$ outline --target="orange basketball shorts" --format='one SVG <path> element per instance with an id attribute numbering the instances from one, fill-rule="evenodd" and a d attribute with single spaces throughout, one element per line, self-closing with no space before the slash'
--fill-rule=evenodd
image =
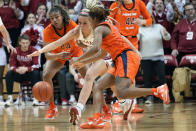
<path id="1" fill-rule="evenodd" d="M 132 51 L 124 51 L 119 55 L 118 55 L 116 59 L 114 61 L 114 66 L 107 72 L 110 73 L 112 75 L 116 76 L 115 77 L 119 76 L 120 77 L 126 77 L 132 80 L 133 83 L 134 81 L 134 80 L 139 68 L 140 62 L 139 56 L 134 52 Z"/>

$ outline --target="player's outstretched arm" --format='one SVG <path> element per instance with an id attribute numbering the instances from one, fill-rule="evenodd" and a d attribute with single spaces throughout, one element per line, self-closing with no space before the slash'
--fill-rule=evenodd
<path id="1" fill-rule="evenodd" d="M 38 51 L 33 52 L 32 54 L 28 55 L 28 57 L 38 56 L 43 53 L 48 52 L 57 48 L 65 43 L 70 40 L 74 38 L 78 31 L 80 27 L 78 26 L 76 27 L 70 31 L 65 35 L 56 41 L 52 42 L 53 43 L 48 44 Z"/>

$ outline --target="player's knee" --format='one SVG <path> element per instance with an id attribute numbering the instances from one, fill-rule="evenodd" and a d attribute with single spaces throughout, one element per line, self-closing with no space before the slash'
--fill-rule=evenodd
<path id="1" fill-rule="evenodd" d="M 117 89 L 116 94 L 118 99 L 124 99 L 124 95 L 123 95 L 122 91 Z"/>

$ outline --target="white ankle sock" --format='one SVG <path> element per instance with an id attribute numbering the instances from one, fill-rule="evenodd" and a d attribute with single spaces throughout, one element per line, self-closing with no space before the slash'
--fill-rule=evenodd
<path id="1" fill-rule="evenodd" d="M 79 107 L 82 112 L 84 109 L 84 105 L 80 103 L 76 103 L 78 104 L 75 106 Z"/>

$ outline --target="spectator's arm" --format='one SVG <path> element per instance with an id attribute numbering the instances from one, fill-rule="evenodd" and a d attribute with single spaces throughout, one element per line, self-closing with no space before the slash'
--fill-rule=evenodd
<path id="1" fill-rule="evenodd" d="M 147 9 L 150 14 L 152 15 L 153 9 L 154 3 L 153 5 L 153 0 L 149 0 L 149 1 L 146 6 Z"/>
<path id="2" fill-rule="evenodd" d="M 14 71 L 15 73 L 17 68 L 18 68 L 17 63 L 17 54 L 15 53 L 11 53 L 11 55 L 9 61 L 10 70 Z"/>
<path id="3" fill-rule="evenodd" d="M 171 39 L 171 37 L 170 33 L 167 33 L 169 32 L 165 29 L 167 28 L 165 28 L 161 25 L 160 24 L 161 34 L 163 39 L 167 41 Z"/>
<path id="4" fill-rule="evenodd" d="M 174 11 L 172 6 L 171 3 L 168 3 L 166 6 L 167 14 L 166 15 L 167 21 L 171 22 L 173 20 L 174 16 Z"/>
<path id="5" fill-rule="evenodd" d="M 15 2 L 13 1 L 14 2 L 10 2 L 10 7 L 13 9 L 16 16 L 19 20 L 22 20 L 24 16 L 24 12 L 17 7 Z"/>
<path id="6" fill-rule="evenodd" d="M 78 1 L 74 7 L 74 10 L 77 15 L 81 10 L 82 8 L 82 2 L 80 1 Z"/>

